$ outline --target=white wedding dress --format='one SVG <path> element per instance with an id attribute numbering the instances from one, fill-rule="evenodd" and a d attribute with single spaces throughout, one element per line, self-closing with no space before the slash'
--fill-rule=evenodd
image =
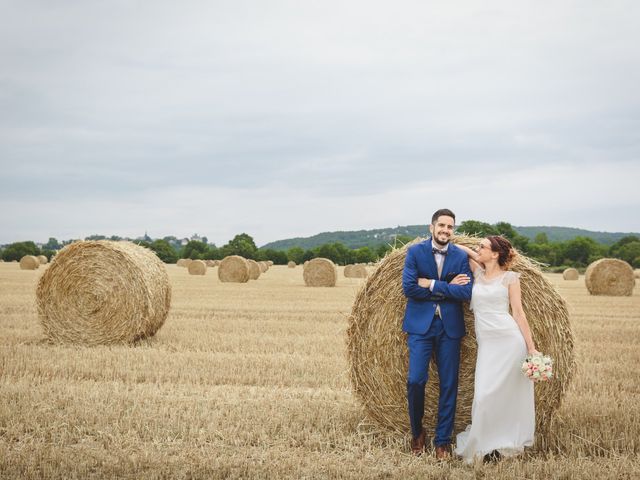
<path id="1" fill-rule="evenodd" d="M 521 365 L 527 353 L 525 341 L 517 324 L 509 312 L 508 286 L 518 281 L 519 273 L 507 271 L 493 279 L 485 279 L 482 268 L 475 268 L 471 305 L 475 320 L 475 331 L 478 345 L 471 424 L 457 436 L 455 453 L 469 463 L 495 450 L 505 457 L 523 453 L 524 447 L 533 445 L 535 426 L 534 384 L 521 373 Z"/>

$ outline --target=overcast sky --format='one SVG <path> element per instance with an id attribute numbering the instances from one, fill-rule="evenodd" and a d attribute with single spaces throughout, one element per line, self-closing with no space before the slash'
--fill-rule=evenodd
<path id="1" fill-rule="evenodd" d="M 241 231 L 253 235 L 258 245 L 293 236 L 309 236 L 323 231 L 365 229 L 427 223 L 434 209 L 449 207 L 463 220 L 507 221 L 515 225 L 560 225 L 606 231 L 640 231 L 640 2 L 630 1 L 347 1 L 54 1 L 0 1 L 0 242 L 78 238 L 94 234 L 137 236 L 147 231 L 151 237 L 204 235 L 220 246 Z"/>

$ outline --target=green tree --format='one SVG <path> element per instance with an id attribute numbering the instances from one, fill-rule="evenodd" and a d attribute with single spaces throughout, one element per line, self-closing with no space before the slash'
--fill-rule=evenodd
<path id="1" fill-rule="evenodd" d="M 213 245 L 209 245 L 208 251 L 204 254 L 203 259 L 210 260 L 220 260 L 224 258 L 221 249 L 219 249 L 214 243 Z"/>
<path id="2" fill-rule="evenodd" d="M 579 236 L 566 242 L 565 241 L 564 258 L 571 262 L 576 266 L 585 266 L 598 256 L 601 252 L 599 244 L 590 238 Z"/>
<path id="3" fill-rule="evenodd" d="M 380 259 L 384 257 L 388 252 L 392 250 L 391 246 L 387 244 L 382 244 L 377 247 L 376 252 L 377 259 Z"/>
<path id="4" fill-rule="evenodd" d="M 335 244 L 324 244 L 317 248 L 316 257 L 326 258 L 331 260 L 335 263 L 340 263 L 341 256 L 336 247 Z"/>
<path id="5" fill-rule="evenodd" d="M 256 260 L 261 261 L 266 261 L 270 260 L 274 262 L 274 264 L 280 265 L 284 265 L 288 263 L 288 258 L 286 252 L 281 251 L 272 249 L 258 249 L 256 256 Z"/>
<path id="6" fill-rule="evenodd" d="M 627 243 L 618 249 L 616 257 L 617 258 L 624 260 L 633 265 L 636 258 L 640 257 L 640 241 L 633 242 Z"/>
<path id="7" fill-rule="evenodd" d="M 372 262 L 376 260 L 376 256 L 374 252 L 370 248 L 365 246 L 355 250 L 355 263 L 367 263 Z"/>
<path id="8" fill-rule="evenodd" d="M 167 241 L 158 239 L 150 243 L 148 248 L 155 252 L 160 259 L 165 263 L 176 263 L 178 259 L 178 253 Z"/>
<path id="9" fill-rule="evenodd" d="M 234 238 L 221 248 L 224 256 L 233 255 L 239 255 L 249 259 L 255 259 L 258 250 L 252 237 L 246 233 L 242 233 L 235 236 Z"/>
<path id="10" fill-rule="evenodd" d="M 207 244 L 203 242 L 191 240 L 186 244 L 181 254 L 182 258 L 199 259 L 203 259 L 207 252 L 209 248 Z"/>
<path id="11" fill-rule="evenodd" d="M 635 258 L 640 255 L 638 252 L 638 245 L 640 245 L 640 237 L 630 235 L 622 238 L 612 245 L 611 246 L 608 253 L 610 257 L 622 259 L 632 264 Z"/>
<path id="12" fill-rule="evenodd" d="M 23 256 L 28 255 L 34 255 L 36 256 L 41 254 L 40 250 L 33 241 L 26 241 L 24 242 L 16 242 L 9 245 L 3 250 L 2 255 L 3 260 L 7 261 L 11 261 L 15 260 L 19 261 Z"/>
<path id="13" fill-rule="evenodd" d="M 491 225 L 487 223 L 474 220 L 465 220 L 456 229 L 457 233 L 463 233 L 469 235 L 473 235 L 481 237 L 484 237 L 492 235 L 498 235 L 499 233 L 497 229 Z"/>
<path id="14" fill-rule="evenodd" d="M 548 244 L 549 242 L 547 234 L 545 232 L 541 232 L 535 235 L 534 242 L 537 246 L 538 245 Z"/>
<path id="15" fill-rule="evenodd" d="M 510 223 L 506 222 L 499 222 L 495 224 L 495 228 L 499 235 L 503 236 L 509 240 L 515 248 L 521 251 L 526 252 L 528 247 L 529 239 L 526 237 L 519 235 Z"/>
<path id="16" fill-rule="evenodd" d="M 291 248 L 287 251 L 287 256 L 289 261 L 293 261 L 297 264 L 300 264 L 304 262 L 304 259 L 303 259 L 305 251 L 300 247 L 296 246 Z"/>
<path id="17" fill-rule="evenodd" d="M 44 250 L 58 250 L 62 248 L 62 246 L 58 241 L 56 238 L 50 237 L 48 241 L 43 247 Z"/>

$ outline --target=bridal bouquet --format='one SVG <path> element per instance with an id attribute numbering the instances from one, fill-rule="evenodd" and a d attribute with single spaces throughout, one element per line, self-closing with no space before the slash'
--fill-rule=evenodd
<path id="1" fill-rule="evenodd" d="M 550 380 L 553 376 L 553 360 L 550 356 L 541 354 L 536 354 L 534 355 L 528 355 L 525 359 L 522 365 L 522 371 L 525 376 L 535 382 L 546 381 Z"/>

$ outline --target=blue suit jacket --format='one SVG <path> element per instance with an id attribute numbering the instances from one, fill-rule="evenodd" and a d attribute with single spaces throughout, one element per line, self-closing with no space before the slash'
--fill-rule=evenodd
<path id="1" fill-rule="evenodd" d="M 403 331 L 409 333 L 426 334 L 433 320 L 437 304 L 439 304 L 441 316 L 445 333 L 451 338 L 462 338 L 465 334 L 464 316 L 462 303 L 471 299 L 473 276 L 470 268 L 467 254 L 450 242 L 442 270 L 441 280 L 438 279 L 437 267 L 432 250 L 432 243 L 430 238 L 408 248 L 402 277 L 402 283 L 404 294 L 408 298 L 403 323 Z M 463 273 L 467 274 L 471 281 L 466 286 L 450 285 L 443 279 Z M 418 278 L 436 279 L 433 292 L 428 288 L 418 286 Z"/>

